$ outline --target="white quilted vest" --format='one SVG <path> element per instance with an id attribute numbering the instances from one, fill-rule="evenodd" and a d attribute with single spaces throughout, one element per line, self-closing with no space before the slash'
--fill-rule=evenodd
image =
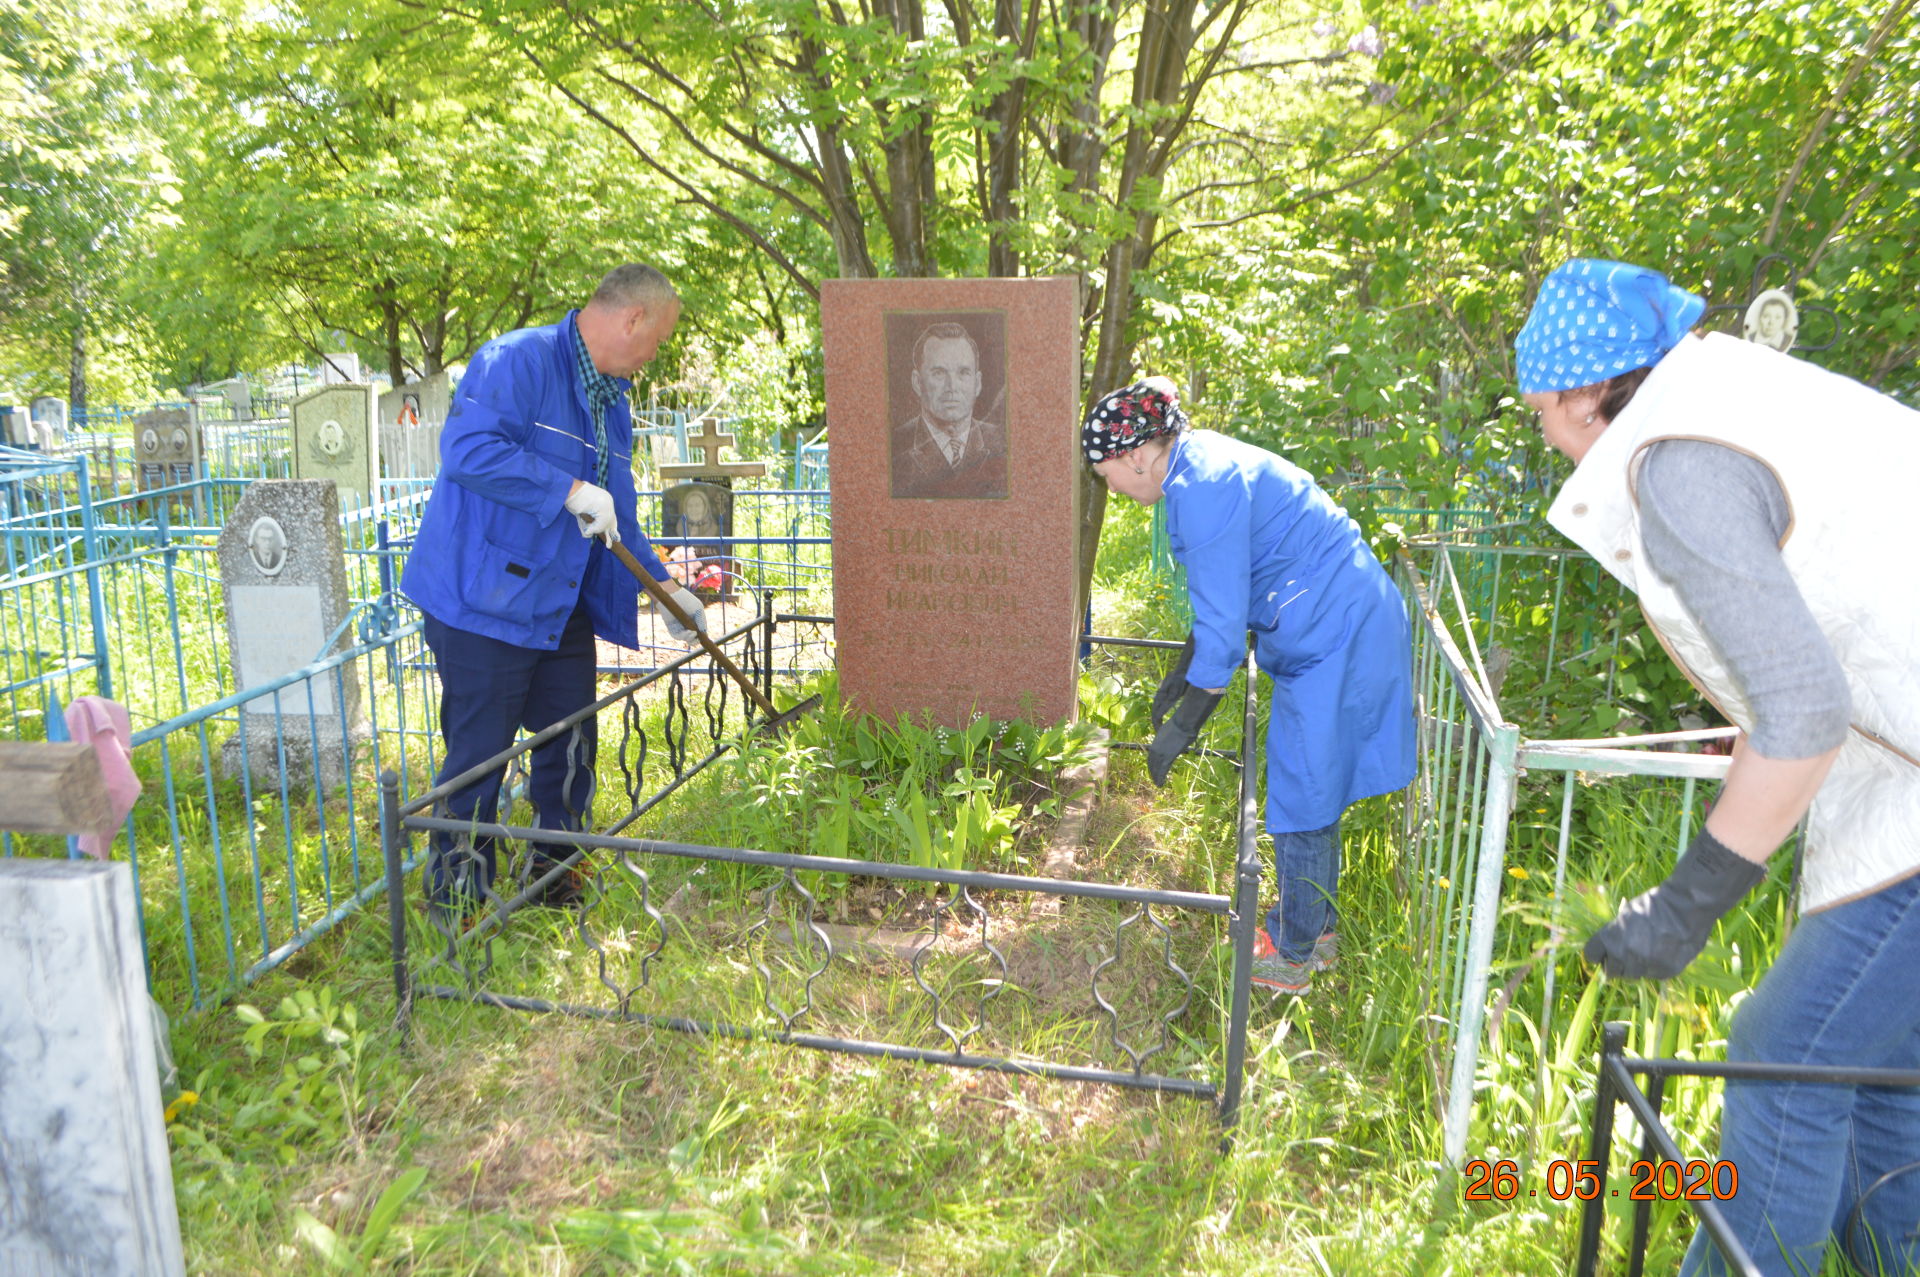
<path id="1" fill-rule="evenodd" d="M 1852 697 L 1851 733 L 1809 812 L 1801 907 L 1812 912 L 1869 893 L 1920 870 L 1920 572 L 1914 556 L 1914 528 L 1920 517 L 1920 414 L 1852 380 L 1755 344 L 1716 334 L 1685 339 L 1659 363 L 1628 405 L 1595 442 L 1551 507 L 1548 520 L 1638 595 L 1646 619 L 1683 672 L 1733 723 L 1751 730 L 1751 710 L 1713 647 L 1664 581 L 1645 568 L 1635 489 L 1643 449 L 1660 439 L 1691 438 L 1726 444 L 1769 465 L 1787 496 L 1791 520 L 1781 546 L 1784 563 L 1845 671 Z"/>

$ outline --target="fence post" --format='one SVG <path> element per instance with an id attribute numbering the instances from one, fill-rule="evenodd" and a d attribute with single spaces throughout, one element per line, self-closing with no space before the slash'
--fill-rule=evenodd
<path id="1" fill-rule="evenodd" d="M 774 612 L 777 594 L 772 590 L 765 590 L 762 595 L 765 620 L 763 632 L 762 663 L 761 674 L 763 695 L 771 705 L 773 695 L 773 660 L 775 623 Z"/>
<path id="2" fill-rule="evenodd" d="M 87 561 L 86 571 L 90 619 L 93 632 L 93 649 L 98 690 L 101 696 L 110 698 L 114 696 L 107 637 L 106 614 L 97 564 L 100 556 L 87 457 L 79 453 L 75 459 L 78 467 L 80 512 L 82 521 L 83 550 Z"/>
<path id="3" fill-rule="evenodd" d="M 1506 839 L 1514 802 L 1519 731 L 1514 725 L 1501 723 L 1491 734 L 1487 743 L 1490 774 L 1484 799 L 1480 846 L 1477 859 L 1465 978 L 1462 987 L 1448 1091 L 1443 1143 L 1445 1161 L 1457 1168 L 1464 1156 L 1486 1008 L 1493 945 L 1497 926 Z"/>
<path id="4" fill-rule="evenodd" d="M 1257 917 L 1262 868 L 1258 854 L 1259 808 L 1258 804 L 1259 726 L 1257 719 L 1257 665 L 1251 652 L 1244 663 L 1246 688 L 1240 761 L 1240 785 L 1233 912 L 1229 916 L 1229 941 L 1232 947 L 1230 1010 L 1219 1119 L 1228 1131 L 1235 1125 L 1242 1092 L 1251 992 L 1251 971 L 1254 927 L 1260 924 Z M 1223 1135 L 1222 1150 L 1229 1150 L 1231 1134 Z"/>
<path id="5" fill-rule="evenodd" d="M 411 992 L 407 955 L 405 884 L 402 862 L 402 836 L 399 818 L 399 777 L 392 769 L 384 769 L 379 779 L 381 793 L 380 804 L 381 837 L 387 890 L 392 970 L 395 992 L 395 1029 L 404 1045 L 410 1031 Z"/>
<path id="6" fill-rule="evenodd" d="M 1609 1020 L 1603 1027 L 1603 1039 L 1597 1076 L 1594 1117 L 1591 1126 L 1588 1163 L 1594 1167 L 1598 1189 L 1593 1197 L 1587 1200 L 1583 1212 L 1580 1241 L 1574 1272 L 1576 1277 L 1593 1277 L 1597 1270 L 1598 1253 L 1606 1206 L 1608 1170 L 1616 1099 L 1609 1063 L 1623 1056 L 1627 1037 L 1627 1024 Z"/>

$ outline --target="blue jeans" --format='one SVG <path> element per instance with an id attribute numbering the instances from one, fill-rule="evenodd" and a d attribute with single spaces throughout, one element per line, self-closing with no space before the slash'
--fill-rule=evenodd
<path id="1" fill-rule="evenodd" d="M 1310 958 L 1317 938 L 1337 928 L 1337 889 L 1341 858 L 1340 820 L 1316 830 L 1272 834 L 1280 899 L 1265 917 L 1268 935 L 1281 957 L 1291 962 L 1304 962 Z"/>
<path id="2" fill-rule="evenodd" d="M 1920 1089 L 1728 1081 L 1725 1097 L 1720 1155 L 1739 1169 L 1738 1191 L 1721 1209 L 1763 1273 L 1817 1273 L 1830 1235 L 1846 1240 L 1870 1273 L 1907 1274 L 1920 1264 L 1920 1166 L 1895 1176 L 1869 1195 L 1863 1227 L 1846 1234 L 1857 1201 L 1884 1175 L 1920 1160 Z M 1870 895 L 1802 918 L 1773 966 L 1734 1016 L 1727 1055 L 1730 1060 L 1920 1069 L 1920 874 Z M 1700 1229 L 1681 1268 L 1685 1277 L 1726 1272 L 1718 1251 Z"/>

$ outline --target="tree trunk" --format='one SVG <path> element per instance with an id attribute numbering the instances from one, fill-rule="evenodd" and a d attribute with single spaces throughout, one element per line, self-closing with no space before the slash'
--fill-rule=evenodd
<path id="1" fill-rule="evenodd" d="M 382 319 L 382 337 L 391 385 L 396 389 L 405 384 L 405 364 L 401 342 L 401 320 L 400 309 L 396 299 L 396 284 L 390 278 L 382 281 L 378 293 Z"/>
<path id="2" fill-rule="evenodd" d="M 76 318 L 72 332 L 69 374 L 69 399 L 71 420 L 76 424 L 84 422 L 88 408 L 85 331 L 83 318 Z"/>

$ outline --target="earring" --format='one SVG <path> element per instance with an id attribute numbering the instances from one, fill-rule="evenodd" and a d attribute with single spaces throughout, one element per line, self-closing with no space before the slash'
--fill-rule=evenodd
<path id="1" fill-rule="evenodd" d="M 1595 414 L 1590 412 L 1585 415 L 1583 424 L 1590 425 L 1594 423 L 1595 419 Z"/>

